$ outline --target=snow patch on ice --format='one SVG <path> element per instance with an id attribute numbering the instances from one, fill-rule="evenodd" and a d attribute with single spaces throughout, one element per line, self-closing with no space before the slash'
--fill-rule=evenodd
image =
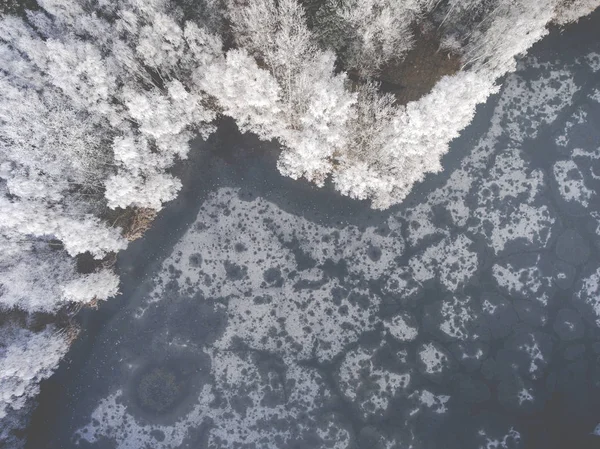
<path id="1" fill-rule="evenodd" d="M 587 63 L 594 73 L 600 71 L 600 54 L 593 52 L 592 52 L 587 55 L 584 58 Z"/>
<path id="2" fill-rule="evenodd" d="M 478 254 L 468 248 L 474 243 L 467 237 L 461 234 L 454 238 L 445 238 L 437 244 L 429 246 L 420 255 L 412 257 L 409 263 L 416 281 L 423 282 L 436 278 L 449 290 L 453 292 L 462 287 L 471 279 L 476 272 L 478 267 Z"/>
<path id="3" fill-rule="evenodd" d="M 437 375 L 443 373 L 446 369 L 449 363 L 449 359 L 445 352 L 435 343 L 426 343 L 428 344 L 423 344 L 418 352 L 419 359 L 423 364 L 425 368 L 425 373 L 433 375 Z"/>
<path id="4" fill-rule="evenodd" d="M 520 433 L 511 427 L 507 434 L 500 439 L 491 437 L 488 436 L 486 431 L 482 429 L 479 431 L 479 435 L 484 438 L 485 442 L 479 446 L 479 449 L 511 449 L 517 447 L 521 441 L 521 437 Z"/>
<path id="5" fill-rule="evenodd" d="M 389 320 L 385 321 L 384 324 L 385 327 L 392 336 L 398 340 L 403 341 L 412 341 L 417 337 L 418 333 L 418 327 L 409 325 L 407 322 L 414 322 L 414 319 L 408 317 L 406 313 L 401 313 L 396 315 Z"/>
<path id="6" fill-rule="evenodd" d="M 538 254 L 536 257 L 535 262 L 526 267 L 516 268 L 510 260 L 495 264 L 492 268 L 492 273 L 495 280 L 499 287 L 503 289 L 510 295 L 519 297 L 526 300 L 536 300 L 546 307 L 552 291 L 552 280 L 550 276 L 544 276 L 538 265 L 542 256 Z"/>
<path id="7" fill-rule="evenodd" d="M 600 267 L 596 271 L 582 281 L 579 289 L 576 294 L 576 298 L 580 301 L 582 301 L 590 307 L 596 316 L 596 322 L 597 326 L 600 326 Z"/>
<path id="8" fill-rule="evenodd" d="M 551 123 L 557 118 L 560 111 L 565 105 L 571 103 L 571 98 L 579 89 L 574 81 L 572 72 L 565 69 L 556 69 L 552 63 L 538 63 L 535 58 L 530 58 L 527 62 L 528 66 L 540 68 L 538 79 L 525 79 L 517 74 L 510 75 L 505 82 L 503 90 L 504 94 L 501 99 L 504 116 L 504 127 L 510 138 L 517 142 L 522 142 L 527 138 L 536 138 L 541 125 Z M 535 111 L 535 114 L 527 113 L 531 110 Z"/>
<path id="9" fill-rule="evenodd" d="M 467 326 L 477 318 L 470 305 L 470 297 L 462 298 L 455 297 L 452 301 L 448 300 L 443 302 L 441 311 L 444 318 L 439 328 L 447 335 L 458 340 L 465 340 L 471 338 L 476 339 L 478 335 L 472 335 Z"/>
<path id="10" fill-rule="evenodd" d="M 471 229 L 487 237 L 491 247 L 497 254 L 502 252 L 511 241 L 520 240 L 530 246 L 545 247 L 550 237 L 549 229 L 556 222 L 545 201 L 539 197 L 545 185 L 543 173 L 538 170 L 528 171 L 526 163 L 517 149 L 509 149 L 499 154 L 496 158 L 494 166 L 490 169 L 489 174 L 477 191 L 477 201 L 479 206 L 474 210 L 474 215 L 480 222 Z"/>
<path id="11" fill-rule="evenodd" d="M 362 348 L 358 348 L 347 353 L 339 369 L 340 382 L 342 391 L 346 397 L 354 403 L 358 404 L 365 417 L 385 412 L 389 406 L 389 402 L 399 391 L 404 390 L 409 386 L 411 379 L 410 373 L 396 373 L 376 367 L 373 362 L 373 351 L 369 351 Z"/>
<path id="12" fill-rule="evenodd" d="M 416 391 L 411 394 L 409 398 L 417 400 L 420 406 L 426 407 L 434 413 L 439 414 L 443 414 L 448 411 L 447 404 L 451 397 L 447 395 L 436 395 L 429 391 L 424 389 L 425 390 Z M 421 410 L 421 407 L 419 407 L 410 411 L 410 416 L 413 416 Z"/>
<path id="13" fill-rule="evenodd" d="M 584 207 L 588 206 L 590 201 L 594 195 L 594 191 L 586 187 L 583 176 L 577 164 L 570 159 L 565 161 L 559 161 L 554 164 L 553 171 L 560 193 L 564 200 L 568 202 L 575 202 Z"/>

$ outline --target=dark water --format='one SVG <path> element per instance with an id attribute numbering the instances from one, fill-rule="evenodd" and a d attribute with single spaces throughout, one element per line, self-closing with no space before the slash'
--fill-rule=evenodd
<path id="1" fill-rule="evenodd" d="M 185 191 L 161 213 L 152 229 L 118 258 L 122 295 L 96 310 L 80 315 L 84 332 L 54 376 L 43 384 L 39 407 L 30 426 L 28 448 L 381 448 L 597 448 L 600 438 L 591 434 L 600 420 L 600 150 L 600 12 L 561 33 L 556 31 L 533 48 L 517 73 L 506 78 L 502 92 L 480 107 L 473 123 L 454 143 L 444 162 L 445 172 L 426 179 L 402 205 L 384 212 L 370 210 L 368 205 L 277 175 L 274 146 L 241 134 L 227 121 L 207 143 L 197 143 L 191 159 L 181 170 Z"/>

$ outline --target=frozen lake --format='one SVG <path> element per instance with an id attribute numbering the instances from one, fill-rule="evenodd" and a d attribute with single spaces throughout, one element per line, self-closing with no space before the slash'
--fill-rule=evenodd
<path id="1" fill-rule="evenodd" d="M 30 431 L 28 449 L 81 448 L 347 449 L 598 448 L 600 437 L 592 435 L 600 417 L 600 11 L 561 34 L 555 31 L 531 50 L 516 73 L 507 78 L 500 93 L 481 106 L 472 125 L 456 140 L 444 161 L 445 172 L 429 178 L 400 206 L 381 213 L 324 189 L 280 177 L 276 170 L 273 147 L 238 133 L 227 121 L 207 143 L 202 143 L 184 170 L 184 192 L 158 218 L 153 228 L 119 257 L 123 294 L 95 311 L 82 312 L 83 335 L 43 389 Z"/>

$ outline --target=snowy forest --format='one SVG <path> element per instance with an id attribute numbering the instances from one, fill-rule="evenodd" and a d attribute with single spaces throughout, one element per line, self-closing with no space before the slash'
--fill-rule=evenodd
<path id="1" fill-rule="evenodd" d="M 564 27 L 598 8 L 598 0 L 27 0 L 0 0 L 0 444 L 17 445 L 16 436 L 34 402 L 40 380 L 49 377 L 79 331 L 70 318 L 81 308 L 118 295 L 119 279 L 113 268 L 115 255 L 144 232 L 163 205 L 176 197 L 182 185 L 171 169 L 187 159 L 190 140 L 208 138 L 225 116 L 234 120 L 239 130 L 279 144 L 278 167 L 281 175 L 332 188 L 353 199 L 367 200 L 374 209 L 385 209 L 401 202 L 426 175 L 444 170 L 440 163 L 450 144 L 473 119 L 477 106 L 497 91 L 504 75 L 516 69 L 516 57 L 523 54 L 552 27 Z"/>

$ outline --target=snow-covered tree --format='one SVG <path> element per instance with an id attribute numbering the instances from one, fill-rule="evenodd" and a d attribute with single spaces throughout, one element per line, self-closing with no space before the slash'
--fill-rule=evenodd
<path id="1" fill-rule="evenodd" d="M 285 146 L 278 165 L 282 173 L 295 179 L 303 177 L 321 186 L 332 167 L 330 157 L 343 146 L 346 123 L 356 96 L 345 88 L 346 75 L 335 73 L 335 54 L 322 51 L 312 42 L 311 33 L 306 24 L 303 8 L 294 0 L 258 0 L 242 5 L 231 0 L 229 12 L 238 43 L 265 65 L 279 85 L 279 103 L 276 107 L 280 110 L 281 124 L 275 128 L 271 138 L 278 138 Z"/>
<path id="2" fill-rule="evenodd" d="M 28 13 L 26 18 L 0 16 L 0 52 L 3 62 L 0 69 L 0 176 L 0 236 L 9 243 L 34 242 L 35 250 L 23 249 L 16 258 L 1 260 L 6 277 L 0 299 L 0 307 L 50 311 L 68 302 L 81 302 L 112 296 L 116 291 L 116 277 L 109 272 L 101 272 L 106 282 L 83 282 L 68 257 L 87 252 L 99 259 L 125 248 L 127 243 L 117 228 L 112 228 L 99 217 L 104 207 L 139 206 L 160 209 L 165 202 L 174 198 L 182 183 L 167 172 L 176 161 L 187 157 L 189 140 L 198 134 L 206 137 L 213 129 L 214 112 L 205 105 L 205 95 L 198 86 L 202 71 L 222 53 L 220 40 L 193 23 L 181 24 L 170 15 L 170 3 L 160 0 L 145 2 L 130 0 L 98 4 L 84 0 L 39 0 L 40 11 Z M 51 239 L 59 240 L 64 250 L 42 251 Z M 42 269 L 26 272 L 27 263 L 45 268 L 46 278 Z M 19 275 L 29 282 L 18 282 Z"/>
<path id="3" fill-rule="evenodd" d="M 176 178 L 169 174 L 163 173 L 156 173 L 137 177 L 129 175 L 115 175 L 110 177 L 106 182 L 106 194 L 109 201 L 109 206 L 114 208 L 119 207 L 124 208 L 130 205 L 158 210 L 164 202 L 168 201 L 174 198 L 181 187 L 181 182 Z"/>
<path id="4" fill-rule="evenodd" d="M 554 22 L 560 25 L 565 25 L 572 22 L 576 22 L 580 18 L 589 14 L 597 8 L 600 7 L 600 0 L 560 0 L 557 5 L 555 12 Z"/>
<path id="5" fill-rule="evenodd" d="M 541 0 L 534 2 L 526 0 L 501 0 L 492 12 L 488 14 L 478 27 L 473 30 L 469 43 L 465 47 L 464 57 L 465 63 L 472 66 L 476 69 L 483 67 L 490 71 L 494 76 L 500 76 L 516 69 L 516 62 L 515 57 L 523 53 L 548 32 L 546 25 L 553 19 L 556 0 Z"/>
<path id="6" fill-rule="evenodd" d="M 284 120 L 281 99 L 281 89 L 275 78 L 266 70 L 260 68 L 254 59 L 244 50 L 230 50 L 222 61 L 209 67 L 205 73 L 201 85 L 206 92 L 218 99 L 219 104 L 224 114 L 234 118 L 239 129 L 243 132 L 252 132 L 264 139 L 270 139 L 283 133 Z"/>
<path id="7" fill-rule="evenodd" d="M 344 194 L 359 199 L 371 199 L 374 208 L 386 208 L 403 200 L 416 182 L 422 181 L 426 173 L 441 171 L 440 159 L 448 150 L 448 145 L 473 118 L 476 106 L 496 90 L 493 77 L 486 73 L 478 72 L 462 72 L 456 75 L 443 78 L 428 95 L 403 107 L 394 107 L 392 99 L 388 96 L 380 97 L 368 86 L 360 94 L 355 120 L 348 126 L 352 133 L 352 151 L 341 155 L 332 177 L 337 189 Z"/>
<path id="8" fill-rule="evenodd" d="M 309 94 L 310 85 L 303 67 L 312 61 L 318 53 L 318 49 L 311 41 L 311 34 L 305 23 L 304 12 L 301 6 L 294 0 L 284 0 L 277 2 L 273 0 L 258 0 L 242 5 L 232 0 L 229 10 L 237 42 L 265 65 L 280 83 L 282 90 L 281 96 L 286 108 L 285 113 L 289 122 L 294 126 L 300 125 L 298 117 L 305 108 L 305 101 Z"/>
<path id="9" fill-rule="evenodd" d="M 78 273 L 72 256 L 87 252 L 98 260 L 127 246 L 120 229 L 111 227 L 98 216 L 104 207 L 144 206 L 159 209 L 176 195 L 181 183 L 167 172 L 176 160 L 187 157 L 189 139 L 197 132 L 205 136 L 210 132 L 214 113 L 204 106 L 202 93 L 196 86 L 197 69 L 220 53 L 220 41 L 193 24 L 182 27 L 165 14 L 166 2 L 121 1 L 107 8 L 84 1 L 39 0 L 41 11 L 28 13 L 26 19 L 6 15 L 0 18 L 0 88 L 3 93 L 0 102 L 0 235 L 4 250 L 1 261 L 0 309 L 52 312 L 66 304 L 107 298 L 117 293 L 118 279 L 109 269 L 83 275 Z M 157 46 L 151 63 L 147 52 L 149 39 Z M 62 249 L 50 248 L 49 242 L 59 240 Z"/>
<path id="10" fill-rule="evenodd" d="M 426 173 L 440 171 L 440 157 L 447 151 L 449 142 L 470 122 L 476 106 L 495 90 L 494 80 L 515 68 L 515 58 L 548 32 L 546 27 L 555 14 L 555 7 L 566 3 L 553 0 L 530 2 L 523 0 L 415 0 L 400 2 L 385 0 L 329 0 L 318 9 L 311 21 L 313 29 L 309 30 L 302 7 L 296 0 L 256 0 L 252 1 L 228 0 L 229 16 L 239 49 L 210 70 L 203 86 L 219 103 L 225 113 L 240 121 L 242 129 L 252 131 L 265 139 L 277 138 L 284 146 L 278 165 L 282 173 L 293 178 L 304 177 L 320 185 L 329 174 L 340 192 L 359 198 L 371 198 L 375 207 L 386 207 L 402 200 L 410 190 Z M 336 74 L 334 57 L 315 46 L 316 40 L 336 50 L 348 69 L 356 69 L 364 78 L 374 74 L 388 61 L 399 58 L 410 48 L 411 26 L 435 24 L 441 37 L 440 45 L 463 57 L 465 71 L 441 80 L 428 95 L 403 107 L 395 105 L 392 96 L 379 94 L 372 85 L 349 85 L 342 74 Z M 252 93 L 244 92 L 244 85 L 253 86 Z M 582 2 L 579 11 L 590 10 Z M 248 54 L 255 58 L 255 63 L 248 60 Z M 225 75 L 219 79 L 218 70 Z"/>
<path id="11" fill-rule="evenodd" d="M 119 229 L 112 228 L 102 223 L 100 219 L 93 215 L 89 214 L 72 217 L 68 208 L 56 205 L 50 206 L 42 201 L 30 200 L 15 200 L 0 194 L 0 231 L 9 238 L 16 240 L 29 237 L 50 238 L 56 238 L 60 240 L 69 254 L 73 256 L 83 253 L 88 252 L 98 259 L 103 258 L 107 253 L 120 251 L 126 247 L 126 240 L 121 237 Z"/>
<path id="12" fill-rule="evenodd" d="M 104 300 L 115 295 L 118 290 L 119 279 L 110 269 L 104 269 L 88 274 L 81 274 L 77 272 L 75 260 L 62 249 L 50 247 L 47 242 L 39 241 L 35 242 L 26 240 L 12 241 L 0 236 L 0 271 L 2 275 L 0 281 L 0 311 L 11 309 L 18 309 L 29 312 L 40 312 L 50 313 L 55 312 L 61 307 L 73 302 L 86 303 L 95 300 Z"/>
<path id="13" fill-rule="evenodd" d="M 37 333 L 10 324 L 0 327 L 0 446 L 15 448 L 23 442 L 13 431 L 22 429 L 26 422 L 26 411 L 31 408 L 33 399 L 39 393 L 39 382 L 49 377 L 57 367 L 60 360 L 67 351 L 69 345 L 68 336 L 63 332 L 57 332 L 53 326 L 48 326 L 41 331 Z"/>
<path id="14" fill-rule="evenodd" d="M 9 409 L 18 410 L 26 405 L 28 400 L 36 395 L 39 390 L 38 382 L 49 377 L 68 348 L 67 336 L 63 333 L 57 332 L 54 327 L 49 326 L 39 333 L 34 333 L 28 330 L 8 325 L 10 326 L 0 328 L 0 358 L 2 369 L 0 373 L 0 419 L 5 417 Z"/>
<path id="15" fill-rule="evenodd" d="M 105 269 L 92 273 L 80 275 L 71 281 L 61 286 L 62 294 L 65 301 L 76 303 L 84 303 L 89 302 L 91 297 L 95 300 L 105 300 L 118 294 L 119 278 L 114 273 Z"/>
<path id="16" fill-rule="evenodd" d="M 378 74 L 383 65 L 394 60 L 400 60 L 413 45 L 413 34 L 410 27 L 426 8 L 425 2 L 417 0 L 406 1 L 372 0 L 327 0 L 317 13 L 315 35 L 323 46 L 334 49 L 343 62 L 346 69 L 357 71 L 360 77 L 365 78 Z"/>
<path id="17" fill-rule="evenodd" d="M 132 171 L 115 161 L 110 152 L 100 178 L 106 179 L 116 171 L 119 176 L 130 176 L 133 182 L 150 175 L 156 182 L 176 160 L 187 156 L 188 142 L 193 132 L 206 137 L 214 128 L 208 124 L 214 119 L 214 112 L 206 107 L 203 94 L 196 85 L 197 74 L 220 53 L 220 41 L 194 24 L 180 25 L 167 14 L 169 5 L 164 1 L 140 2 L 124 0 L 103 9 L 101 15 L 83 0 L 40 0 L 40 6 L 49 14 L 33 13 L 29 15 L 29 23 L 13 17 L 3 18 L 0 27 L 0 39 L 4 42 L 3 49 L 11 58 L 29 66 L 17 80 L 11 72 L 9 81 L 22 90 L 33 87 L 27 82 L 33 78 L 37 85 L 58 90 L 63 99 L 56 107 L 66 103 L 68 108 L 86 113 L 94 123 L 97 146 L 110 149 L 110 140 L 122 135 L 137 134 L 142 153 L 149 144 L 155 157 L 145 163 L 146 172 Z M 160 209 L 162 202 L 172 199 L 172 195 L 153 203 Z M 138 182 L 138 188 L 143 188 L 144 182 Z"/>

